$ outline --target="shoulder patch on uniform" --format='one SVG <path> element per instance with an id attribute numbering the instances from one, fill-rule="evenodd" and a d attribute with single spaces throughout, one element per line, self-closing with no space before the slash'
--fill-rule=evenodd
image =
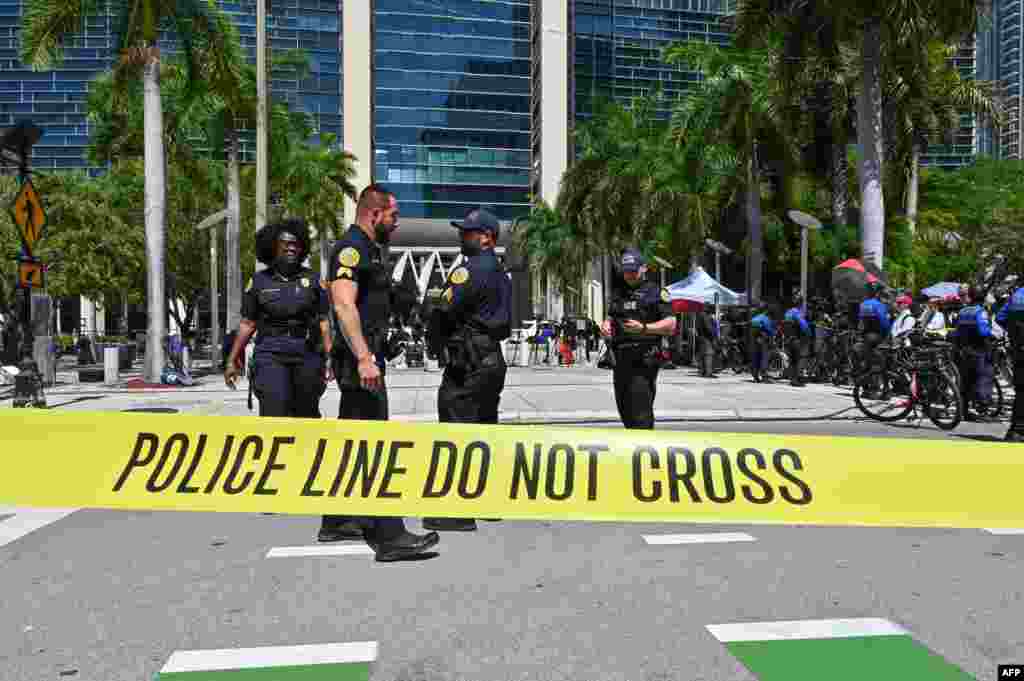
<path id="1" fill-rule="evenodd" d="M 245 292 L 250 292 L 253 287 L 254 283 L 253 282 L 253 277 L 248 280 L 247 286 L 246 284 Z"/>
<path id="2" fill-rule="evenodd" d="M 342 249 L 339 255 L 339 263 L 347 267 L 354 267 L 358 265 L 360 261 L 360 256 L 359 251 L 355 248 L 350 246 Z"/>
<path id="3" fill-rule="evenodd" d="M 458 285 L 466 283 L 470 278 L 469 270 L 464 267 L 459 267 L 451 274 L 450 279 L 451 283 Z"/>
<path id="4" fill-rule="evenodd" d="M 353 270 L 348 267 L 340 267 L 338 271 L 338 276 L 354 277 Z"/>
<path id="5" fill-rule="evenodd" d="M 661 288 L 661 301 L 667 303 L 671 301 L 670 293 L 667 288 Z"/>

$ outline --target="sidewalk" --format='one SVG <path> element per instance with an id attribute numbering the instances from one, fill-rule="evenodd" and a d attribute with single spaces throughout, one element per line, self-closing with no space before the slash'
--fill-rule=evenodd
<path id="1" fill-rule="evenodd" d="M 661 421 L 803 420 L 853 417 L 857 414 L 849 389 L 825 384 L 794 388 L 783 382 L 767 385 L 754 384 L 748 374 L 721 373 L 717 379 L 701 379 L 694 368 L 687 367 L 661 371 L 654 414 Z M 587 367 L 555 368 L 510 368 L 502 397 L 500 416 L 502 423 L 619 423 L 609 371 Z M 227 388 L 219 374 L 208 374 L 197 379 L 195 386 L 158 389 L 130 389 L 124 386 L 138 374 L 123 375 L 120 387 L 107 387 L 97 383 L 61 384 L 46 390 L 48 405 L 56 408 L 94 411 L 153 410 L 224 415 L 259 414 L 255 398 L 253 412 L 247 410 L 248 383 L 240 379 L 237 392 Z M 393 420 L 436 422 L 436 394 L 441 372 L 418 369 L 388 370 L 389 406 Z M 331 384 L 320 403 L 323 416 L 336 416 L 341 395 L 336 385 Z M 11 406 L 10 388 L 0 388 L 0 408 Z"/>

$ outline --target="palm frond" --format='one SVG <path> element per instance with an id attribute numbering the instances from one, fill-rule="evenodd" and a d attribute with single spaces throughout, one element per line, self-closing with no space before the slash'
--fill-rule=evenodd
<path id="1" fill-rule="evenodd" d="M 100 0 L 27 0 L 23 9 L 22 28 L 20 34 L 21 49 L 20 54 L 22 62 L 35 70 L 45 70 L 60 64 L 63 60 L 64 46 L 69 38 L 83 29 L 85 19 L 96 14 L 100 7 Z"/>

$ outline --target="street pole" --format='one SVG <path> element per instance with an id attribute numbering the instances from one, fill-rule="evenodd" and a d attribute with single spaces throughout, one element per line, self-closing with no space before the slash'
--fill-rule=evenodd
<path id="1" fill-rule="evenodd" d="M 797 210 L 789 210 L 788 215 L 792 221 L 801 226 L 801 278 L 802 312 L 806 316 L 807 308 L 808 266 L 808 231 L 811 229 L 821 229 L 822 224 L 817 218 Z"/>
<path id="2" fill-rule="evenodd" d="M 214 369 L 220 368 L 221 356 L 220 348 L 221 342 L 219 310 L 218 243 L 218 236 L 216 228 L 220 221 L 229 218 L 231 212 L 229 208 L 212 214 L 199 223 L 195 229 L 199 231 L 209 228 L 210 242 L 210 253 L 211 281 L 210 285 L 211 313 L 211 362 Z"/>
<path id="3" fill-rule="evenodd" d="M 808 228 L 802 225 L 801 230 L 801 287 L 802 302 L 801 304 L 802 312 L 806 317 L 807 309 L 807 290 L 808 268 Z"/>
<path id="4" fill-rule="evenodd" d="M 257 175 L 255 227 L 258 232 L 266 223 L 267 210 L 268 174 L 267 107 L 266 58 L 266 23 L 267 19 L 266 8 L 267 0 L 256 0 L 257 10 L 257 25 L 256 29 L 257 50 L 257 108 L 256 171 Z"/>

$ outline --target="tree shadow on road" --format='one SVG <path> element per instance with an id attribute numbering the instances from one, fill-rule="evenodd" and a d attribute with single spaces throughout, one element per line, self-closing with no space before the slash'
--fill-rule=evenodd
<path id="1" fill-rule="evenodd" d="M 66 401 L 46 406 L 45 409 L 53 409 L 78 403 L 89 401 L 101 400 L 106 398 L 106 396 L 83 396 Z"/>

